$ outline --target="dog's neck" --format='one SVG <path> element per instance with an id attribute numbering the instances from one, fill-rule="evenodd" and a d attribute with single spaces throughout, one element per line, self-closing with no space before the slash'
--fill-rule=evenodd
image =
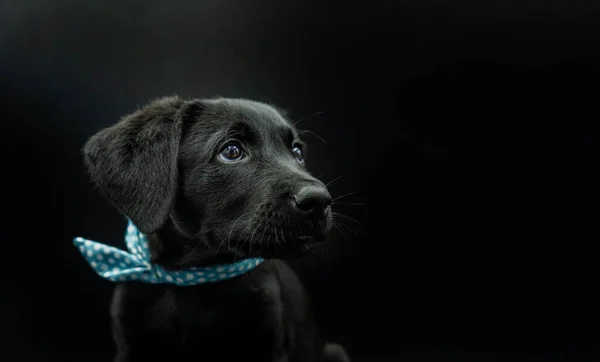
<path id="1" fill-rule="evenodd" d="M 151 260 L 153 264 L 160 265 L 168 269 L 183 269 L 191 267 L 201 267 L 215 265 L 229 264 L 240 260 L 240 256 L 225 252 L 218 252 L 209 247 L 202 239 L 199 235 L 191 235 L 179 226 L 176 218 L 171 217 L 161 229 L 157 232 L 148 236 L 149 246 L 151 254 Z"/>

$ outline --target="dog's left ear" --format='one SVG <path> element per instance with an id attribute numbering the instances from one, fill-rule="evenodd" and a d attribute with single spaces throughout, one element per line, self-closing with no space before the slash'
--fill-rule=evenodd
<path id="1" fill-rule="evenodd" d="M 114 125 L 99 132 L 90 138 L 83 148 L 84 161 L 88 169 L 90 177 L 100 191 L 109 201 L 135 224 L 142 233 L 149 234 L 154 233 L 167 221 L 174 202 L 178 186 L 178 158 L 180 143 L 185 122 L 199 114 L 203 108 L 200 101 L 185 101 L 178 97 L 167 97 L 155 101 L 132 114 L 126 116 Z"/>

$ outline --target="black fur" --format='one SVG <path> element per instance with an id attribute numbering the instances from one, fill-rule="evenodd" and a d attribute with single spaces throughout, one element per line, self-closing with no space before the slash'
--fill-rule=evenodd
<path id="1" fill-rule="evenodd" d="M 293 126 L 276 108 L 257 102 L 235 99 L 182 100 L 176 96 L 157 100 L 90 138 L 82 152 L 92 180 L 103 195 L 149 237 L 153 262 L 173 269 L 230 262 L 247 256 L 262 256 L 269 259 L 256 269 L 232 280 L 190 287 L 126 283 L 116 286 L 111 310 L 118 362 L 198 359 L 205 361 L 235 361 L 243 359 L 261 361 L 350 361 L 342 346 L 324 341 L 314 321 L 308 297 L 300 280 L 282 259 L 308 252 L 326 237 L 331 227 L 331 198 L 325 186 L 306 170 L 303 160 L 306 149 Z"/>

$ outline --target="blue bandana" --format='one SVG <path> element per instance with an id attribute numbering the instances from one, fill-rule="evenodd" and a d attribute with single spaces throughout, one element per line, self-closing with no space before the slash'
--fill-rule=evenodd
<path id="1" fill-rule="evenodd" d="M 79 237 L 74 239 L 74 243 L 97 274 L 104 278 L 114 282 L 138 281 L 155 284 L 162 283 L 173 284 L 181 286 L 187 286 L 220 281 L 236 277 L 255 268 L 263 262 L 263 258 L 252 258 L 238 261 L 232 264 L 190 268 L 182 270 L 167 270 L 163 267 L 151 264 L 147 238 L 129 221 L 125 235 L 126 246 L 129 252 Z"/>

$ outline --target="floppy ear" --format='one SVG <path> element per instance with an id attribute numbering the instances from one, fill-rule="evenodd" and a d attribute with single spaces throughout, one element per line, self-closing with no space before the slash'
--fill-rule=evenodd
<path id="1" fill-rule="evenodd" d="M 91 179 L 103 195 L 138 227 L 141 232 L 148 234 L 156 232 L 168 219 L 178 189 L 178 156 L 183 125 L 186 120 L 200 110 L 200 103 L 196 101 L 185 102 L 178 97 L 168 97 L 156 100 L 143 108 L 123 118 L 116 124 L 99 132 L 90 138 L 83 147 L 84 161 Z"/>

